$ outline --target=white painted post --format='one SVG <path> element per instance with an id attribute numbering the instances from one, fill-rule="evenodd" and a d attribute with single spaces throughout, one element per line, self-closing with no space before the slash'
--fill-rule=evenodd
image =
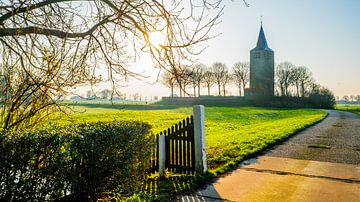
<path id="1" fill-rule="evenodd" d="M 165 151 L 166 153 L 165 148 L 165 135 L 160 135 L 159 138 L 159 170 L 160 178 L 166 177 L 165 176 L 165 164 L 166 156 Z"/>
<path id="2" fill-rule="evenodd" d="M 195 155 L 195 170 L 203 174 L 207 171 L 206 147 L 205 142 L 205 127 L 204 106 L 202 105 L 195 105 L 193 109 L 194 117 L 194 135 Z"/>

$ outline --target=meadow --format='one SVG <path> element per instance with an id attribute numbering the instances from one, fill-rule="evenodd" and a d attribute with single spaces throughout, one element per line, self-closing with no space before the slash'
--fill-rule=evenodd
<path id="1" fill-rule="evenodd" d="M 206 141 L 207 149 L 207 155 L 209 167 L 213 173 L 221 173 L 233 167 L 246 158 L 248 158 L 275 144 L 302 129 L 324 118 L 327 114 L 324 110 L 304 109 L 280 109 L 268 108 L 246 107 L 223 107 L 207 106 L 205 110 Z M 149 123 L 152 127 L 151 131 L 155 134 L 178 122 L 192 114 L 192 107 L 186 107 L 159 105 L 114 105 L 104 103 L 100 104 L 84 103 L 70 103 L 71 113 L 63 117 L 52 124 L 67 124 L 85 122 L 90 122 L 120 120 L 126 120 L 141 121 Z"/>
<path id="2" fill-rule="evenodd" d="M 360 104 L 339 104 L 341 105 L 336 105 L 335 108 L 336 109 L 338 110 L 347 111 L 360 115 Z"/>

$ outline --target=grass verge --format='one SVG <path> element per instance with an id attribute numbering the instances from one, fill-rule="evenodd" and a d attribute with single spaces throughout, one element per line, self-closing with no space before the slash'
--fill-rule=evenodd
<path id="1" fill-rule="evenodd" d="M 336 104 L 335 109 L 344 111 L 348 111 L 354 113 L 358 115 L 360 115 L 360 104 L 348 104 L 344 105 L 337 105 Z"/>

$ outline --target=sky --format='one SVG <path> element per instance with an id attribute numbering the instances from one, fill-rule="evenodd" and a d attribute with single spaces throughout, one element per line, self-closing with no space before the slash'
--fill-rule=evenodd
<path id="1" fill-rule="evenodd" d="M 353 95 L 360 95 L 360 0 L 354 0 L 246 0 L 251 5 L 247 8 L 241 0 L 226 0 L 224 14 L 221 19 L 221 23 L 214 28 L 214 33 L 221 33 L 221 35 L 207 43 L 208 49 L 199 57 L 199 61 L 209 66 L 215 62 L 223 62 L 230 68 L 237 62 L 249 61 L 250 50 L 255 47 L 260 27 L 260 19 L 262 15 L 263 26 L 269 47 L 275 51 L 275 65 L 286 60 L 298 66 L 307 66 L 317 82 L 333 91 L 336 96 Z M 156 73 L 149 63 L 147 58 L 143 58 L 135 64 L 143 67 L 145 74 L 151 77 L 141 81 L 131 80 L 120 90 L 128 94 L 138 93 L 148 97 L 153 96 L 168 96 L 171 91 L 159 83 L 149 85 L 157 80 L 154 76 Z M 231 94 L 236 95 L 237 90 L 233 86 Z M 206 88 L 201 91 L 206 92 Z"/>

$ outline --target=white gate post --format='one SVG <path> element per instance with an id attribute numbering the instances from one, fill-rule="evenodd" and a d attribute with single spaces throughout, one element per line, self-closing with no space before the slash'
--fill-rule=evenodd
<path id="1" fill-rule="evenodd" d="M 165 164 L 166 156 L 165 151 L 166 153 L 165 148 L 165 135 L 160 135 L 159 138 L 159 174 L 161 178 L 165 177 Z"/>
<path id="2" fill-rule="evenodd" d="M 206 149 L 205 140 L 205 121 L 204 106 L 202 105 L 195 105 L 193 109 L 194 117 L 194 135 L 195 155 L 195 170 L 203 174 L 207 171 Z"/>

